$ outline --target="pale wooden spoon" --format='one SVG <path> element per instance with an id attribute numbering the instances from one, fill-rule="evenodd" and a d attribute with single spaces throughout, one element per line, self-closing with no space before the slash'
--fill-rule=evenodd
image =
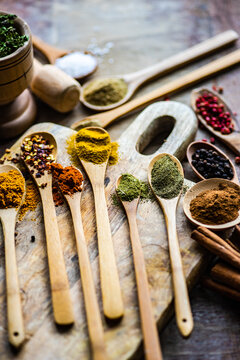
<path id="1" fill-rule="evenodd" d="M 104 182 L 108 159 L 103 164 L 95 164 L 91 162 L 87 162 L 81 159 L 80 160 L 88 176 L 92 186 L 94 195 L 95 208 L 97 228 L 100 272 L 103 306 L 105 316 L 110 319 L 116 319 L 122 317 L 124 313 L 123 303 L 117 267 L 114 252 L 111 234 L 111 230 L 109 220 L 105 195 Z M 95 130 L 100 132 L 107 133 L 104 129 L 97 127 L 89 127 L 85 129 Z"/>
<path id="2" fill-rule="evenodd" d="M 141 246 L 136 219 L 137 207 L 138 207 L 139 197 L 131 201 L 124 201 L 120 200 L 126 212 L 129 224 L 130 232 L 130 237 L 132 248 L 134 264 L 135 268 L 135 272 L 138 294 L 139 307 L 142 325 L 142 329 L 144 342 L 145 354 L 147 360 L 161 360 L 162 358 L 161 350 L 157 327 L 155 321 L 152 307 L 147 275 L 145 264 L 143 251 Z M 117 181 L 117 188 L 121 180 L 121 175 Z"/>
<path id="3" fill-rule="evenodd" d="M 211 178 L 213 179 L 207 179 L 199 182 L 189 189 L 186 193 L 184 197 L 183 204 L 183 209 L 186 216 L 192 223 L 198 226 L 203 226 L 209 229 L 217 231 L 220 231 L 231 228 L 240 223 L 240 210 L 239 212 L 239 216 L 234 220 L 225 224 L 215 225 L 204 224 L 194 219 L 191 214 L 190 209 L 190 204 L 192 200 L 202 192 L 207 190 L 214 189 L 218 188 L 218 185 L 222 183 L 227 184 L 228 186 L 233 188 L 239 191 L 239 185 L 229 180 L 216 178 Z"/>
<path id="4" fill-rule="evenodd" d="M 237 154 L 239 155 L 240 153 L 240 135 L 238 123 L 234 114 L 231 110 L 231 109 L 227 104 L 226 102 L 219 94 L 208 88 L 198 88 L 193 90 L 191 94 L 191 105 L 197 116 L 202 125 L 210 132 L 215 136 L 219 138 L 222 141 L 232 150 Z M 205 92 L 209 92 L 214 96 L 218 97 L 221 103 L 223 103 L 224 107 L 224 111 L 228 111 L 230 113 L 232 120 L 233 125 L 234 123 L 234 130 L 232 133 L 228 134 L 223 134 L 219 131 L 214 130 L 211 126 L 207 124 L 205 120 L 197 111 L 196 105 L 196 101 L 199 96 Z"/>
<path id="5" fill-rule="evenodd" d="M 235 166 L 227 155 L 217 147 L 212 144 L 202 141 L 196 141 L 189 144 L 189 145 L 186 153 L 188 161 L 193 170 L 200 179 L 203 180 L 205 179 L 197 170 L 192 163 L 192 157 L 196 150 L 201 149 L 211 150 L 215 151 L 221 156 L 228 160 L 233 171 L 233 178 L 230 180 L 238 183 L 240 183 L 239 182 Z"/>
<path id="6" fill-rule="evenodd" d="M 83 229 L 81 213 L 80 207 L 81 195 L 80 191 L 70 195 L 63 194 L 65 198 L 68 203 L 72 216 L 75 234 L 81 277 L 86 310 L 88 326 L 89 335 L 92 347 L 93 357 L 94 360 L 107 360 L 108 358 L 105 347 L 104 336 L 104 332 L 99 308 L 96 295 L 92 273 L 91 266 L 89 258 L 88 251 Z"/>
<path id="7" fill-rule="evenodd" d="M 97 114 L 92 115 L 76 121 L 71 126 L 72 129 L 77 129 L 91 125 L 105 127 L 107 126 L 117 119 L 131 112 L 142 108 L 167 95 L 173 94 L 198 82 L 225 69 L 237 64 L 240 62 L 240 48 L 238 50 L 211 62 L 167 83 L 160 87 L 144 95 L 132 100 L 127 103 L 122 105 L 115 109 L 113 109 Z"/>
<path id="8" fill-rule="evenodd" d="M 65 266 L 61 242 L 54 203 L 52 193 L 52 175 L 45 171 L 43 176 L 39 178 L 36 177 L 37 170 L 30 166 L 25 161 L 25 164 L 36 183 L 38 187 L 42 201 L 44 221 L 46 237 L 49 271 L 51 288 L 53 309 L 55 322 L 60 325 L 71 325 L 74 321 L 73 309 L 70 294 L 69 284 Z M 53 135 L 47 132 L 39 132 L 28 134 L 25 138 L 31 137 L 34 135 L 39 135 L 49 140 L 50 145 L 54 145 L 53 155 L 56 160 L 57 152 L 57 144 Z M 47 186 L 41 189 L 41 184 L 47 184 Z"/>
<path id="9" fill-rule="evenodd" d="M 25 336 L 24 326 L 21 303 L 18 275 L 16 258 L 15 245 L 15 225 L 18 212 L 20 208 L 24 201 L 25 195 L 25 180 L 20 170 L 12 165 L 0 165 L 0 173 L 10 172 L 8 171 L 13 170 L 17 170 L 23 178 L 24 182 L 24 194 L 22 198 L 21 203 L 18 208 L 12 208 L 0 209 L 0 216 L 3 228 L 5 248 L 5 259 L 6 277 L 7 299 L 8 330 L 9 341 L 13 346 L 18 347 L 24 342 Z"/>
<path id="10" fill-rule="evenodd" d="M 214 37 L 200 43 L 192 47 L 172 56 L 169 58 L 149 67 L 133 73 L 126 74 L 115 76 L 109 76 L 109 78 L 119 78 L 123 79 L 126 83 L 128 89 L 126 94 L 123 99 L 113 104 L 105 106 L 100 106 L 94 105 L 86 101 L 84 97 L 84 90 L 90 82 L 86 83 L 83 87 L 81 92 L 80 101 L 87 107 L 96 111 L 106 111 L 117 107 L 123 104 L 129 100 L 133 95 L 138 88 L 144 83 L 159 76 L 167 73 L 195 60 L 224 46 L 229 43 L 234 41 L 238 38 L 238 34 L 234 30 L 229 30 Z"/>
<path id="11" fill-rule="evenodd" d="M 175 198 L 169 199 L 165 199 L 160 197 L 155 193 L 151 183 L 151 174 L 154 163 L 162 157 L 168 155 L 176 164 L 180 173 L 184 175 L 181 164 L 178 159 L 171 155 L 170 154 L 162 153 L 153 158 L 148 167 L 148 178 L 151 188 L 157 199 L 163 211 L 165 217 L 168 235 L 169 252 L 172 272 L 172 276 L 174 295 L 176 317 L 178 328 L 183 337 L 188 337 L 191 333 L 193 329 L 193 321 L 191 309 L 185 277 L 182 262 L 176 227 L 176 210 L 178 202 L 180 198 L 181 192 Z"/>

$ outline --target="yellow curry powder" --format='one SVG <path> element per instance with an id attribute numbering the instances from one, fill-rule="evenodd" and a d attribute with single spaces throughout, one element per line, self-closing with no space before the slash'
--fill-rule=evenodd
<path id="1" fill-rule="evenodd" d="M 67 150 L 71 157 L 71 159 L 74 165 L 80 164 L 78 158 L 87 162 L 91 162 L 95 164 L 100 164 L 105 162 L 109 157 L 109 165 L 115 165 L 118 161 L 118 144 L 115 142 L 111 143 L 109 134 L 96 129 L 80 129 L 77 134 L 70 137 L 67 142 Z"/>
<path id="2" fill-rule="evenodd" d="M 19 207 L 20 203 L 21 203 L 24 192 L 24 183 L 25 183 L 24 179 L 20 173 L 16 170 L 11 170 L 9 171 L 4 173 L 0 173 L 0 209 Z"/>
<path id="3" fill-rule="evenodd" d="M 34 211 L 40 201 L 40 198 L 38 190 L 36 186 L 33 182 L 32 180 L 29 180 L 26 186 L 26 192 L 25 199 L 22 206 L 21 207 L 19 213 L 19 220 L 22 220 L 25 215 L 28 211 Z"/>

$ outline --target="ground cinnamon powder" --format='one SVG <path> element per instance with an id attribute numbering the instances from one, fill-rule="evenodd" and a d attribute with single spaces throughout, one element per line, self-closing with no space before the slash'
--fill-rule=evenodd
<path id="1" fill-rule="evenodd" d="M 223 224 L 234 220 L 238 217 L 239 213 L 238 212 L 240 208 L 240 190 L 234 189 L 226 184 L 222 183 L 216 189 L 208 190 L 202 192 L 195 198 L 191 201 L 190 206 L 190 211 L 193 218 L 198 221 L 204 224 L 214 225 L 217 224 Z"/>

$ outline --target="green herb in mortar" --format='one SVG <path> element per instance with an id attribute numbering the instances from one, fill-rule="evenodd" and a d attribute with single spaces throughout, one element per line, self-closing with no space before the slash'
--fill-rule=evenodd
<path id="1" fill-rule="evenodd" d="M 9 14 L 5 15 L 0 15 L 0 58 L 8 55 L 14 52 L 20 47 L 24 45 L 24 44 L 28 39 L 29 38 L 25 35 L 20 35 L 17 30 L 14 26 L 14 20 L 17 16 L 13 14 Z"/>
<path id="2" fill-rule="evenodd" d="M 180 192 L 182 188 L 184 179 L 183 175 L 179 171 L 177 166 L 170 156 L 166 155 L 155 162 L 152 169 L 151 174 L 151 183 L 155 193 L 160 197 L 167 199 L 171 199 L 177 196 Z"/>
<path id="3" fill-rule="evenodd" d="M 141 185 L 139 180 L 132 175 L 130 174 L 123 174 L 121 177 L 120 182 L 117 189 L 116 190 L 117 194 L 122 201 L 129 201 L 129 202 L 139 197 L 141 190 Z"/>

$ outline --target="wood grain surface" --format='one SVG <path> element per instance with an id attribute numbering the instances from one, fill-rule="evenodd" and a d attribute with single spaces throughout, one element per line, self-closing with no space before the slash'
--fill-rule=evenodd
<path id="1" fill-rule="evenodd" d="M 106 55 L 100 57 L 100 65 L 94 77 L 102 75 L 129 73 L 154 64 L 216 34 L 231 28 L 240 33 L 240 4 L 238 0 L 180 0 L 148 0 L 138 0 L 115 2 L 110 2 L 106 0 L 93 0 L 77 2 L 73 0 L 58 0 L 29 2 L 29 0 L 14 1 L 2 0 L 0 9 L 16 13 L 26 20 L 30 27 L 32 32 L 51 44 L 66 49 L 84 50 L 95 40 L 100 47 L 104 47 L 106 43 L 110 41 L 114 45 Z M 161 333 L 161 341 L 164 359 L 171 360 L 181 359 L 188 360 L 204 359 L 209 360 L 239 360 L 239 354 L 240 312 L 239 305 L 197 285 L 190 294 L 195 325 L 195 329 L 189 339 L 184 340 L 179 336 L 174 318 Z M 240 73 L 238 67 L 208 81 L 204 81 L 203 86 L 221 85 L 225 88 L 223 95 L 234 111 L 238 111 Z M 38 115 L 37 122 L 49 121 L 69 126 L 78 119 L 93 113 L 79 105 L 72 113 L 62 115 L 56 112 L 42 102 L 38 100 Z M 212 55 L 163 78 L 147 84 L 137 93 L 136 97 L 160 86 L 186 73 L 239 47 L 239 40 L 236 46 Z M 135 118 L 134 114 L 125 118 L 108 128 L 113 139 L 117 139 L 121 134 Z M 171 98 L 190 105 L 190 89 Z M 183 164 L 186 177 L 195 181 L 199 181 L 185 160 Z M 2 255 L 4 250 L 2 241 L 0 247 L 0 279 L 3 280 L 4 259 Z M 196 140 L 209 139 L 211 135 L 205 130 L 199 129 L 196 136 Z M 159 145 L 159 139 L 154 139 L 143 152 L 148 154 Z M 233 162 L 235 155 L 220 142 L 216 140 L 216 145 L 226 152 Z M 1 142 L 0 149 L 2 154 L 6 147 L 10 147 L 15 141 L 10 142 Z M 27 235 L 23 243 L 25 247 L 34 247 Z M 46 257 L 39 264 L 39 271 L 46 271 L 45 267 Z M 5 297 L 2 281 L 0 287 L 0 298 Z M 70 271 L 78 277 L 79 273 L 76 267 Z M 1 331 L 6 328 L 6 324 L 1 322 L 0 327 Z M 34 232 L 36 224 L 32 222 L 30 229 Z M 19 257 L 24 257 L 24 251 L 20 251 Z M 37 316 L 38 309 L 36 304 L 35 311 Z M 61 208 L 57 212 L 61 217 Z M 240 166 L 237 171 L 240 177 Z M 50 311 L 46 303 L 46 311 Z M 75 257 L 72 261 L 78 263 Z M 35 292 L 39 293 L 37 286 Z"/>

